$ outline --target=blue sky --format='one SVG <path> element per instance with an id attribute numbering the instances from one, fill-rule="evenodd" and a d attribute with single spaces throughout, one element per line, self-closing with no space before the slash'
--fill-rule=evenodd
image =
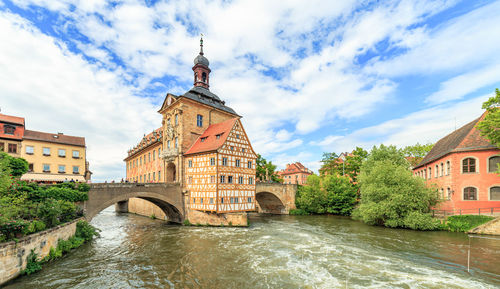
<path id="1" fill-rule="evenodd" d="M 481 105 L 500 85 L 500 26 L 497 19 L 500 14 L 500 1 L 154 1 L 0 0 L 0 104 L 2 113 L 25 117 L 28 129 L 85 136 L 94 181 L 121 179 L 125 174 L 123 160 L 127 150 L 135 145 L 142 136 L 161 125 L 161 117 L 157 111 L 167 92 L 181 94 L 192 86 L 192 61 L 197 54 L 200 32 L 205 35 L 205 56 L 211 61 L 211 91 L 217 94 L 241 115 L 255 150 L 282 168 L 288 163 L 300 161 L 315 171 L 319 168 L 322 153 L 350 151 L 358 145 L 367 149 L 382 143 L 402 146 L 435 141 L 482 114 Z"/>

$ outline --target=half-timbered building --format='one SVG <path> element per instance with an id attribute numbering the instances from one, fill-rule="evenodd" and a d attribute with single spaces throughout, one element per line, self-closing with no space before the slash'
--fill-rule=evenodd
<path id="1" fill-rule="evenodd" d="M 193 209 L 221 213 L 247 211 L 255 211 L 255 192 L 256 154 L 253 150 L 239 118 L 233 118 L 220 123 L 209 126 L 188 151 L 184 154 L 186 163 L 186 187 L 190 194 L 189 206 Z"/>

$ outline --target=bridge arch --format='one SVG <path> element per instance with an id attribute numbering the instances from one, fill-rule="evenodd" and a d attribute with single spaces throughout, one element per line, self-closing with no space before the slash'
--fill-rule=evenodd
<path id="1" fill-rule="evenodd" d="M 85 202 L 84 207 L 86 218 L 90 220 L 101 211 L 114 204 L 127 201 L 131 198 L 138 198 L 146 200 L 158 206 L 165 214 L 171 222 L 181 223 L 184 219 L 184 208 L 182 200 L 182 194 L 179 185 L 171 184 L 93 184 L 89 192 L 89 199 Z"/>
<path id="2" fill-rule="evenodd" d="M 290 209 L 295 209 L 295 197 L 297 190 L 297 185 L 288 184 L 272 183 L 260 183 L 260 182 L 256 184 L 256 199 L 258 212 L 262 213 L 281 214 L 288 214 Z"/>

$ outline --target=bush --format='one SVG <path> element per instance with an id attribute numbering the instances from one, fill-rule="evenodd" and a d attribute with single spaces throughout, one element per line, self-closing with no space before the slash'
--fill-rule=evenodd
<path id="1" fill-rule="evenodd" d="M 22 272 L 22 274 L 27 275 L 29 275 L 36 272 L 41 270 L 42 268 L 41 264 L 38 260 L 38 256 L 35 252 L 33 248 L 27 258 L 27 263 L 26 270 L 25 268 Z"/>
<path id="2" fill-rule="evenodd" d="M 353 217 L 371 225 L 382 225 L 388 227 L 398 227 L 422 230 L 434 230 L 439 228 L 439 224 L 427 215 L 430 211 L 430 207 L 437 204 L 437 190 L 434 188 L 429 188 L 422 179 L 414 177 L 409 169 L 408 164 L 401 151 L 392 146 L 388 147 L 381 145 L 380 148 L 374 148 L 363 165 L 360 173 L 361 199 L 360 204 L 353 213 Z"/>
<path id="3" fill-rule="evenodd" d="M 30 224 L 26 227 L 25 226 L 24 234 L 26 235 L 38 232 L 45 230 L 46 226 L 44 222 L 39 220 L 34 220 L 28 223 Z"/>
<path id="4" fill-rule="evenodd" d="M 0 218 L 0 235 L 1 235 L 5 236 L 1 239 L 7 240 L 11 240 L 11 239 L 20 237 L 25 234 L 24 233 L 29 223 L 22 219 L 12 220 L 4 218 Z"/>
<path id="5" fill-rule="evenodd" d="M 99 233 L 98 233 L 96 228 L 95 228 L 87 222 L 82 220 L 77 222 L 76 229 L 75 237 L 83 239 L 86 242 L 91 240 L 95 236 L 99 236 Z"/>
<path id="6" fill-rule="evenodd" d="M 459 215 L 455 216 L 451 216 L 447 218 L 446 227 L 449 230 L 453 232 L 466 232 L 493 219 L 495 217 L 476 215 Z"/>
<path id="7" fill-rule="evenodd" d="M 311 214 L 306 211 L 302 209 L 291 209 L 290 211 L 289 209 L 289 214 L 292 215 L 309 215 Z"/>
<path id="8" fill-rule="evenodd" d="M 61 209 L 59 204 L 57 200 L 51 199 L 47 199 L 47 200 L 39 204 L 37 211 L 37 215 L 49 228 L 57 225 L 60 224 L 59 217 L 61 214 Z"/>

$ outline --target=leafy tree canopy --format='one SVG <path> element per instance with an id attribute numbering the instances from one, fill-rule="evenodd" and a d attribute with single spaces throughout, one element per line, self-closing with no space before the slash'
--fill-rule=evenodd
<path id="1" fill-rule="evenodd" d="M 433 147 L 435 145 L 431 143 L 426 144 L 422 144 L 418 143 L 416 144 L 411 146 L 407 146 L 402 149 L 403 152 L 412 167 L 416 167 Z"/>
<path id="2" fill-rule="evenodd" d="M 355 147 L 357 148 L 345 157 L 345 160 L 341 160 L 339 155 L 335 153 L 324 153 L 322 161 L 323 164 L 319 171 L 321 175 L 325 175 L 325 174 L 341 176 L 344 175 L 350 178 L 353 184 L 357 182 L 357 178 L 359 174 L 362 163 L 366 158 L 369 152 L 359 147 Z"/>
<path id="3" fill-rule="evenodd" d="M 481 135 L 485 137 L 490 140 L 492 144 L 500 148 L 500 90 L 497 88 L 495 91 L 495 96 L 491 97 L 487 101 L 483 103 L 482 108 L 487 110 L 487 113 L 483 120 L 477 124 L 477 127 L 480 131 Z M 500 165 L 497 171 L 500 174 Z"/>
<path id="4" fill-rule="evenodd" d="M 282 181 L 276 173 L 275 171 L 276 169 L 276 165 L 272 164 L 271 160 L 269 162 L 259 154 L 256 156 L 258 156 L 256 160 L 256 178 L 262 181 L 282 182 L 280 181 Z"/>
<path id="5" fill-rule="evenodd" d="M 19 177 L 21 176 L 28 171 L 28 163 L 25 159 L 13 157 L 4 152 L 0 152 L 0 159 L 6 160 L 7 166 L 8 166 L 10 170 L 10 174 L 15 177 Z"/>

